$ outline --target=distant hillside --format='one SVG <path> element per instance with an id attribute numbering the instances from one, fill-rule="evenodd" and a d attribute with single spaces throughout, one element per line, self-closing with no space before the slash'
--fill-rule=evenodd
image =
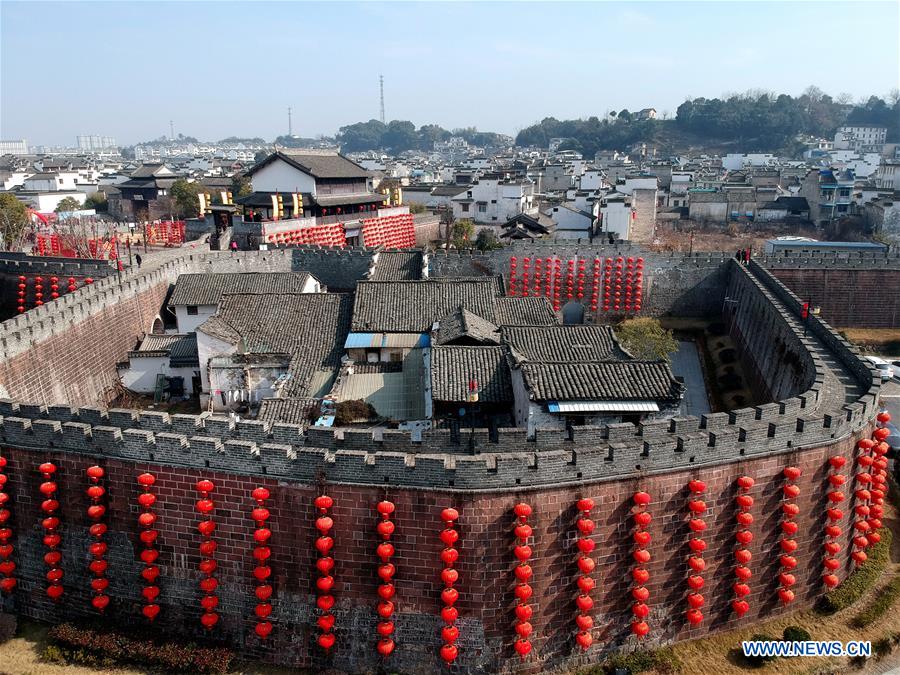
<path id="1" fill-rule="evenodd" d="M 833 99 L 813 87 L 798 97 L 752 92 L 723 99 L 700 98 L 686 101 L 679 106 L 675 120 L 639 120 L 628 110 L 612 113 L 605 119 L 594 117 L 576 120 L 560 120 L 548 118 L 519 132 L 516 138 L 516 145 L 546 147 L 552 138 L 568 139 L 560 148 L 577 150 L 587 157 L 593 157 L 598 150 L 623 150 L 639 143 L 653 144 L 666 154 L 695 150 L 716 151 L 721 149 L 768 152 L 780 151 L 794 152 L 795 137 L 800 134 L 831 138 L 839 126 L 849 123 L 888 127 L 888 142 L 900 142 L 900 104 L 895 93 L 890 103 L 872 95 L 866 103 L 855 105 Z"/>

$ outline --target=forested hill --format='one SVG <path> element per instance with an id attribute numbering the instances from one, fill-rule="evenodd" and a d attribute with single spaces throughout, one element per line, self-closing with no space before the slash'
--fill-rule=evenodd
<path id="1" fill-rule="evenodd" d="M 548 118 L 519 132 L 516 138 L 516 146 L 547 147 L 551 138 L 568 139 L 560 148 L 576 150 L 590 158 L 599 150 L 626 149 L 639 142 L 652 143 L 673 151 L 682 151 L 690 147 L 732 147 L 741 151 L 796 151 L 795 138 L 799 133 L 832 139 L 838 127 L 845 124 L 856 124 L 888 127 L 888 142 L 900 142 L 900 105 L 895 94 L 888 102 L 874 95 L 863 104 L 852 105 L 843 99 L 836 100 L 811 87 L 800 97 L 755 93 L 713 99 L 699 98 L 686 101 L 679 106 L 674 120 L 637 120 L 635 114 L 625 110 L 602 119 L 597 117 L 577 120 L 560 120 Z"/>

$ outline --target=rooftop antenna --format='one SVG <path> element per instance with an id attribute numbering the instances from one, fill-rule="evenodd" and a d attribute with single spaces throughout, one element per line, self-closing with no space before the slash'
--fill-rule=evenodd
<path id="1" fill-rule="evenodd" d="M 174 123 L 171 119 L 170 122 L 170 137 L 173 141 L 175 139 L 174 128 Z"/>
<path id="2" fill-rule="evenodd" d="M 288 114 L 288 136 L 292 136 L 292 108 L 288 106 L 287 110 Z"/>
<path id="3" fill-rule="evenodd" d="M 383 75 L 379 75 L 380 89 L 380 115 L 381 123 L 385 125 L 385 115 L 384 94 L 383 80 L 384 81 Z"/>

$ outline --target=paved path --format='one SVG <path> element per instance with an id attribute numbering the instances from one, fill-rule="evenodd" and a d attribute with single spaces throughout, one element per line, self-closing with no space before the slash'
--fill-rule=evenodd
<path id="1" fill-rule="evenodd" d="M 710 407 L 697 346 L 693 341 L 678 341 L 678 350 L 670 355 L 673 374 L 685 384 L 686 389 L 681 408 L 681 416 L 699 416 L 710 412 Z"/>

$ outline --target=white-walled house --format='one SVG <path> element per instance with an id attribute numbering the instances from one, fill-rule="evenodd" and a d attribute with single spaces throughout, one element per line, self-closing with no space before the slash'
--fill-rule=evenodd
<path id="1" fill-rule="evenodd" d="M 538 211 L 534 199 L 534 187 L 532 182 L 512 181 L 482 178 L 451 199 L 453 214 L 456 219 L 470 219 L 479 224 L 492 224 L 501 225 L 516 216 L 523 213 L 533 215 Z"/>
<path id="2" fill-rule="evenodd" d="M 579 178 L 579 189 L 583 191 L 594 191 L 602 189 L 605 185 L 605 176 L 604 172 L 598 169 L 591 169 L 585 171 Z"/>
<path id="3" fill-rule="evenodd" d="M 149 334 L 144 337 L 138 349 L 128 352 L 128 362 L 119 365 L 118 372 L 121 383 L 126 388 L 137 393 L 152 394 L 156 391 L 159 376 L 170 378 L 182 378 L 183 382 L 184 394 L 188 396 L 197 393 L 195 384 L 199 382 L 200 372 L 196 339 L 194 335 L 168 334 Z"/>
<path id="4" fill-rule="evenodd" d="M 179 276 L 168 303 L 169 309 L 175 314 L 178 334 L 187 334 L 195 332 L 198 327 L 215 314 L 223 295 L 237 293 L 317 293 L 322 291 L 320 282 L 311 274 L 303 273 L 224 273 L 184 274 Z"/>
<path id="5" fill-rule="evenodd" d="M 634 176 L 627 177 L 622 181 L 617 181 L 615 188 L 617 192 L 628 195 L 632 195 L 634 191 L 639 189 L 648 190 L 654 190 L 658 189 L 658 178 L 655 176 Z"/>
<path id="6" fill-rule="evenodd" d="M 554 239 L 587 239 L 591 237 L 594 218 L 591 213 L 564 204 L 554 206 L 543 213 L 557 224 L 553 235 Z"/>
<path id="7" fill-rule="evenodd" d="M 607 195 L 603 198 L 600 205 L 600 216 L 597 228 L 597 233 L 613 233 L 617 239 L 629 240 L 631 236 L 631 229 L 635 216 L 631 197 L 618 192 Z"/>

